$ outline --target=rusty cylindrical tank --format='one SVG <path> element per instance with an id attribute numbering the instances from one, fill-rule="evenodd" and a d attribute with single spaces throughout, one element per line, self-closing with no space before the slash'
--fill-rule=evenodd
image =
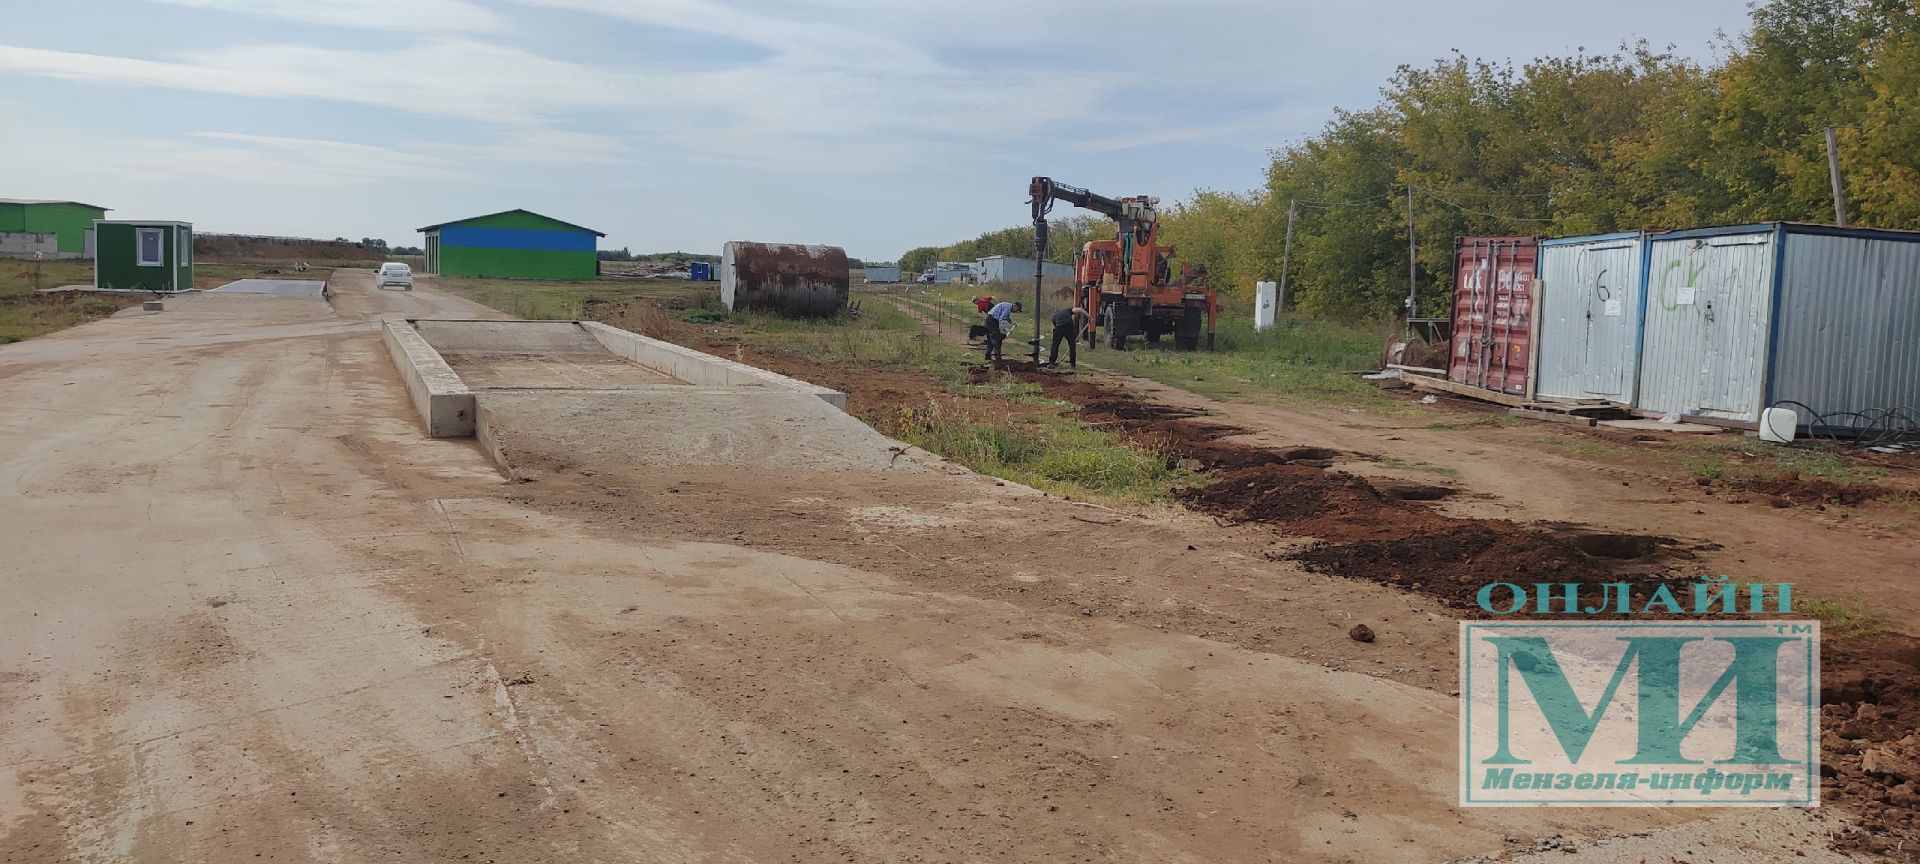
<path id="1" fill-rule="evenodd" d="M 730 311 L 764 310 L 795 317 L 821 317 L 833 315 L 847 305 L 850 287 L 849 259 L 842 247 L 731 241 L 725 244 L 720 268 L 721 298 Z"/>

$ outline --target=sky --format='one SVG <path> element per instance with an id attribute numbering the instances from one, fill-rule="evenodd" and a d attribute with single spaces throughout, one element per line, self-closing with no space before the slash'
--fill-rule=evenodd
<path id="1" fill-rule="evenodd" d="M 716 252 L 726 240 L 835 244 L 871 261 L 1028 221 L 1027 179 L 1042 174 L 1112 196 L 1150 194 L 1172 202 L 1198 189 L 1246 190 L 1261 185 L 1269 151 L 1318 132 L 1337 107 L 1367 108 L 1399 64 L 1425 65 L 1453 50 L 1498 60 L 1610 50 L 1635 38 L 1711 61 L 1716 33 L 1744 30 L 1747 0 L 1611 0 L 1607 3 L 1500 0 L 1162 0 L 60 0 L 0 1 L 0 197 L 74 199 L 112 208 L 111 218 L 184 219 L 203 232 L 381 239 L 418 246 L 420 226 L 520 207 L 606 232 L 601 248 Z"/>

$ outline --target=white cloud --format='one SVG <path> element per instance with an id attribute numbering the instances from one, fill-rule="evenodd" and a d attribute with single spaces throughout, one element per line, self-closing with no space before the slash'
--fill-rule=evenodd
<path id="1" fill-rule="evenodd" d="M 376 30 L 434 32 L 462 31 L 479 32 L 504 30 L 506 19 L 496 12 L 466 0 L 151 0 L 158 3 L 224 12 L 246 13 L 314 24 Z"/>
<path id="2" fill-rule="evenodd" d="M 214 179 L 222 183 L 272 187 L 331 187 L 426 179 L 448 181 L 476 179 L 442 159 L 418 153 L 347 142 L 223 132 L 203 132 L 182 138 L 122 142 L 114 145 L 124 152 L 141 153 L 140 165 L 145 171 L 162 164 L 172 171 Z"/>
<path id="3" fill-rule="evenodd" d="M 633 82 L 626 77 L 500 45 L 466 40 L 430 40 L 408 49 L 369 51 L 286 44 L 246 46 L 213 50 L 171 62 L 0 45 L 0 70 L 109 84 L 158 87 L 268 98 L 307 98 L 364 104 L 425 114 L 504 122 L 524 122 L 573 110 L 616 106 Z"/>
<path id="4" fill-rule="evenodd" d="M 480 143 L 466 141 L 431 143 L 421 143 L 420 148 L 429 149 L 450 159 L 533 165 L 608 165 L 622 163 L 629 150 L 621 140 L 610 136 L 544 127 L 529 126 L 508 129 L 492 140 Z"/>
<path id="5" fill-rule="evenodd" d="M 524 5 L 589 13 L 657 27 L 704 33 L 743 41 L 771 51 L 788 64 L 835 68 L 882 69 L 894 74 L 921 74 L 938 71 L 941 67 L 911 40 L 903 40 L 850 23 L 834 23 L 818 9 L 803 7 L 797 17 L 750 9 L 751 4 L 730 4 L 708 0 L 514 0 Z"/>

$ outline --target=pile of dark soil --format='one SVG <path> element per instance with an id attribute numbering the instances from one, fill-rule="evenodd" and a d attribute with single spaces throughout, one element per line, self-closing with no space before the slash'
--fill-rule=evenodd
<path id="1" fill-rule="evenodd" d="M 1643 598 L 1659 584 L 1691 583 L 1692 576 L 1669 575 L 1667 564 L 1687 554 L 1665 538 L 1555 531 L 1495 521 L 1451 520 L 1452 524 L 1395 538 L 1336 543 L 1323 542 L 1288 557 L 1314 571 L 1349 578 L 1379 582 L 1440 597 L 1451 605 L 1464 610 L 1476 609 L 1476 593 L 1486 585 L 1505 581 L 1529 586 L 1535 583 L 1581 583 L 1583 599 L 1598 604 L 1603 596 L 1602 584 L 1624 582 L 1634 586 L 1634 594 Z"/>
<path id="2" fill-rule="evenodd" d="M 1391 539 L 1439 529 L 1455 521 L 1409 501 L 1444 497 L 1443 487 L 1427 487 L 1416 484 L 1383 484 L 1379 486 L 1356 475 L 1315 467 L 1315 460 L 1297 461 L 1285 460 L 1283 451 L 1267 451 L 1281 457 L 1279 462 L 1216 474 L 1217 479 L 1206 485 L 1177 491 L 1174 496 L 1191 509 L 1212 515 L 1226 523 L 1258 523 L 1283 527 L 1292 533 L 1339 541 Z"/>
<path id="3" fill-rule="evenodd" d="M 1888 488 L 1867 484 L 1843 484 L 1819 478 L 1803 478 L 1798 473 L 1789 471 L 1772 477 L 1742 480 L 1732 484 L 1743 491 L 1768 496 L 1779 506 L 1829 504 L 1845 506 L 1859 506 L 1890 492 Z"/>

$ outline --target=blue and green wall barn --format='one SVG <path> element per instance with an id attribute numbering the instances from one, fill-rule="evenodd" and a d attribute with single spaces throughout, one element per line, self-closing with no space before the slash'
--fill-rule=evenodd
<path id="1" fill-rule="evenodd" d="M 598 271 L 597 241 L 604 233 L 521 209 L 517 209 L 422 227 L 427 273 L 434 275 L 575 281 L 595 279 Z"/>

